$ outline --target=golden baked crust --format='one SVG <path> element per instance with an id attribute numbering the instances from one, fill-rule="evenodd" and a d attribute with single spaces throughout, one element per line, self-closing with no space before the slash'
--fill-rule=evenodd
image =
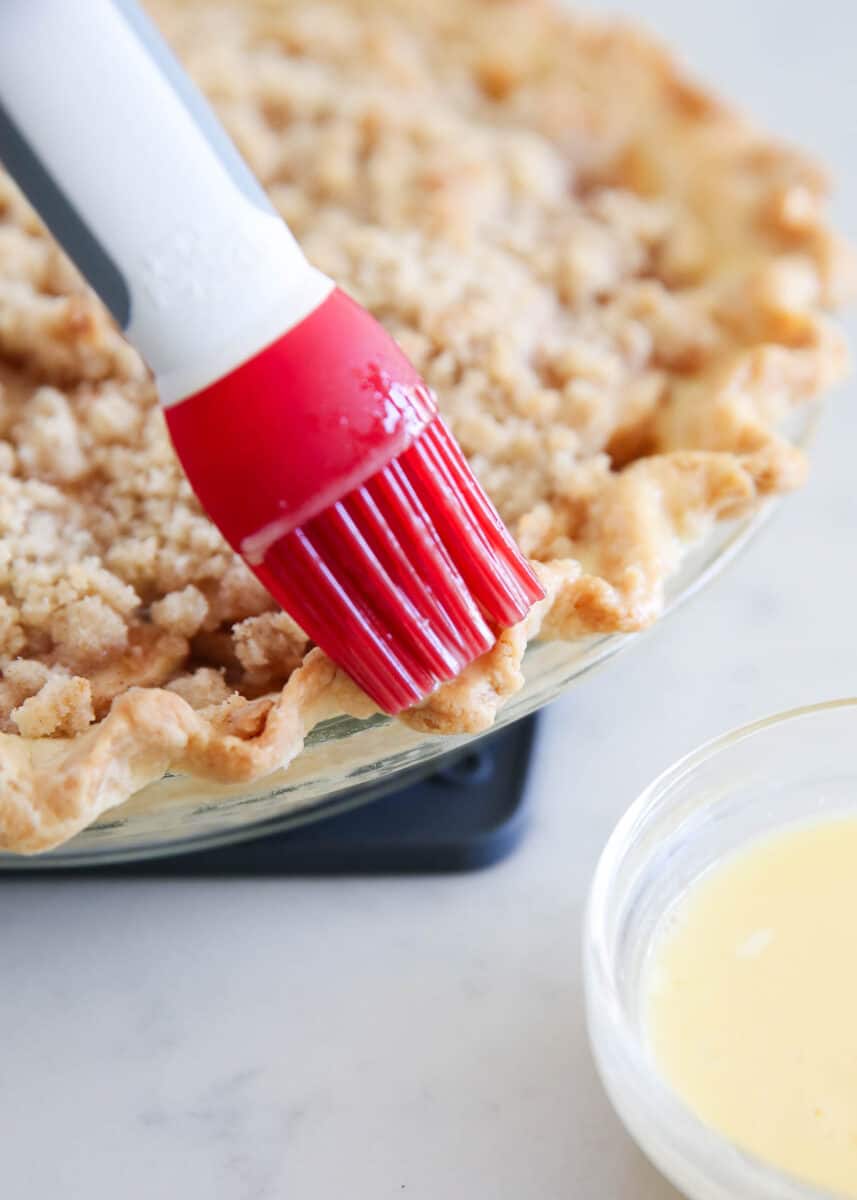
<path id="1" fill-rule="evenodd" d="M 658 617 L 664 583 L 686 545 L 720 516 L 734 516 L 802 481 L 804 460 L 776 431 L 788 412 L 840 379 L 847 361 L 841 336 L 825 316 L 851 287 L 851 258 L 823 221 L 824 178 L 804 157 L 775 144 L 679 74 L 664 52 L 631 29 L 572 19 L 535 0 L 332 0 L 151 0 L 150 9 L 206 92 L 312 259 L 386 323 L 434 389 L 462 446 L 547 586 L 548 598 L 482 660 L 401 720 L 428 731 L 482 730 L 518 685 L 525 641 L 640 629 Z M 0 729 L 0 847 L 28 853 L 58 844 L 167 768 L 231 781 L 255 778 L 291 761 L 314 722 L 340 711 L 367 716 L 369 703 L 273 604 L 199 509 L 173 456 L 146 371 L 7 179 L 0 174 Z"/>

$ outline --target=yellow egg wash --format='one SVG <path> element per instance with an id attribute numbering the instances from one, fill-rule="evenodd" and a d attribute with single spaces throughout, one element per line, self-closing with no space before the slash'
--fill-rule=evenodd
<path id="1" fill-rule="evenodd" d="M 647 970 L 645 1014 L 649 1044 L 660 1069 L 683 1099 L 702 1119 L 762 1159 L 809 1182 L 857 1197 L 857 819 L 841 818 L 789 829 L 758 841 L 705 873 L 667 916 L 654 941 Z"/>

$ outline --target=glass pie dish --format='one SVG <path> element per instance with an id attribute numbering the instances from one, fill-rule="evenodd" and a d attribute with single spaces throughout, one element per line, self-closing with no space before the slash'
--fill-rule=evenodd
<path id="1" fill-rule="evenodd" d="M 378 715 L 362 722 L 344 716 L 321 723 L 308 735 L 304 750 L 288 767 L 251 784 L 224 785 L 170 773 L 139 791 L 119 808 L 112 809 L 74 839 L 54 851 L 32 858 L 0 853 L 0 870 L 63 868 L 104 864 L 197 850 L 277 832 L 322 819 L 367 802 L 401 785 L 404 776 L 429 773 L 433 763 L 473 738 L 423 734 Z M 494 729 L 519 719 L 551 701 L 574 682 L 630 644 L 634 635 L 611 634 L 572 642 L 536 642 L 528 648 L 524 662 L 525 686 L 501 709 Z M 767 500 L 751 516 L 715 525 L 707 537 L 688 551 L 678 571 L 667 581 L 664 617 L 713 579 L 755 535 L 779 501 Z M 790 438 L 798 446 L 808 446 L 816 423 L 817 405 L 797 410 Z"/>

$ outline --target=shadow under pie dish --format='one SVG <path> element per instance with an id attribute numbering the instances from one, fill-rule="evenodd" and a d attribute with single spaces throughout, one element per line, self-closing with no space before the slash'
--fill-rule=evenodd
<path id="1" fill-rule="evenodd" d="M 521 686 L 525 644 L 636 631 L 655 620 L 684 551 L 722 519 L 746 517 L 765 499 L 801 483 L 805 461 L 781 430 L 790 413 L 831 386 L 846 369 L 842 338 L 827 316 L 850 288 L 850 257 L 823 222 L 824 179 L 803 157 L 778 146 L 681 76 L 661 50 L 629 30 L 580 21 L 537 3 L 421 5 L 415 0 L 313 4 L 186 0 L 149 6 L 313 260 L 388 326 L 435 392 L 457 438 L 545 584 L 548 599 L 464 674 L 399 719 L 416 737 L 483 731 Z M 28 853 L 57 845 L 167 771 L 242 789 L 291 762 L 311 728 L 341 713 L 368 718 L 372 706 L 273 604 L 200 510 L 173 456 L 147 372 L 5 177 L 0 180 L 0 693 L 0 848 Z"/>

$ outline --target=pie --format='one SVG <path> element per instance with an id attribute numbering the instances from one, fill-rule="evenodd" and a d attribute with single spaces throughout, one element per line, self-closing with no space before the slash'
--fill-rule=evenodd
<path id="1" fill-rule="evenodd" d="M 827 315 L 849 294 L 852 258 L 824 221 L 825 177 L 802 155 L 779 145 L 684 76 L 660 47 L 630 28 L 574 18 L 535 0 L 151 0 L 151 10 L 313 260 L 388 326 L 432 388 L 461 445 L 544 582 L 548 597 L 485 657 L 400 720 L 430 731 L 481 731 L 519 685 L 526 640 L 639 630 L 658 618 L 665 583 L 685 548 L 716 520 L 745 513 L 766 496 L 799 486 L 807 464 L 779 431 L 788 413 L 840 380 L 848 362 L 842 335 Z M 290 762 L 312 724 L 337 712 L 368 716 L 372 705 L 275 605 L 200 510 L 172 453 L 148 373 L 7 177 L 0 179 L 0 848 L 28 853 L 55 846 L 167 769 L 222 781 L 252 780 Z"/>

